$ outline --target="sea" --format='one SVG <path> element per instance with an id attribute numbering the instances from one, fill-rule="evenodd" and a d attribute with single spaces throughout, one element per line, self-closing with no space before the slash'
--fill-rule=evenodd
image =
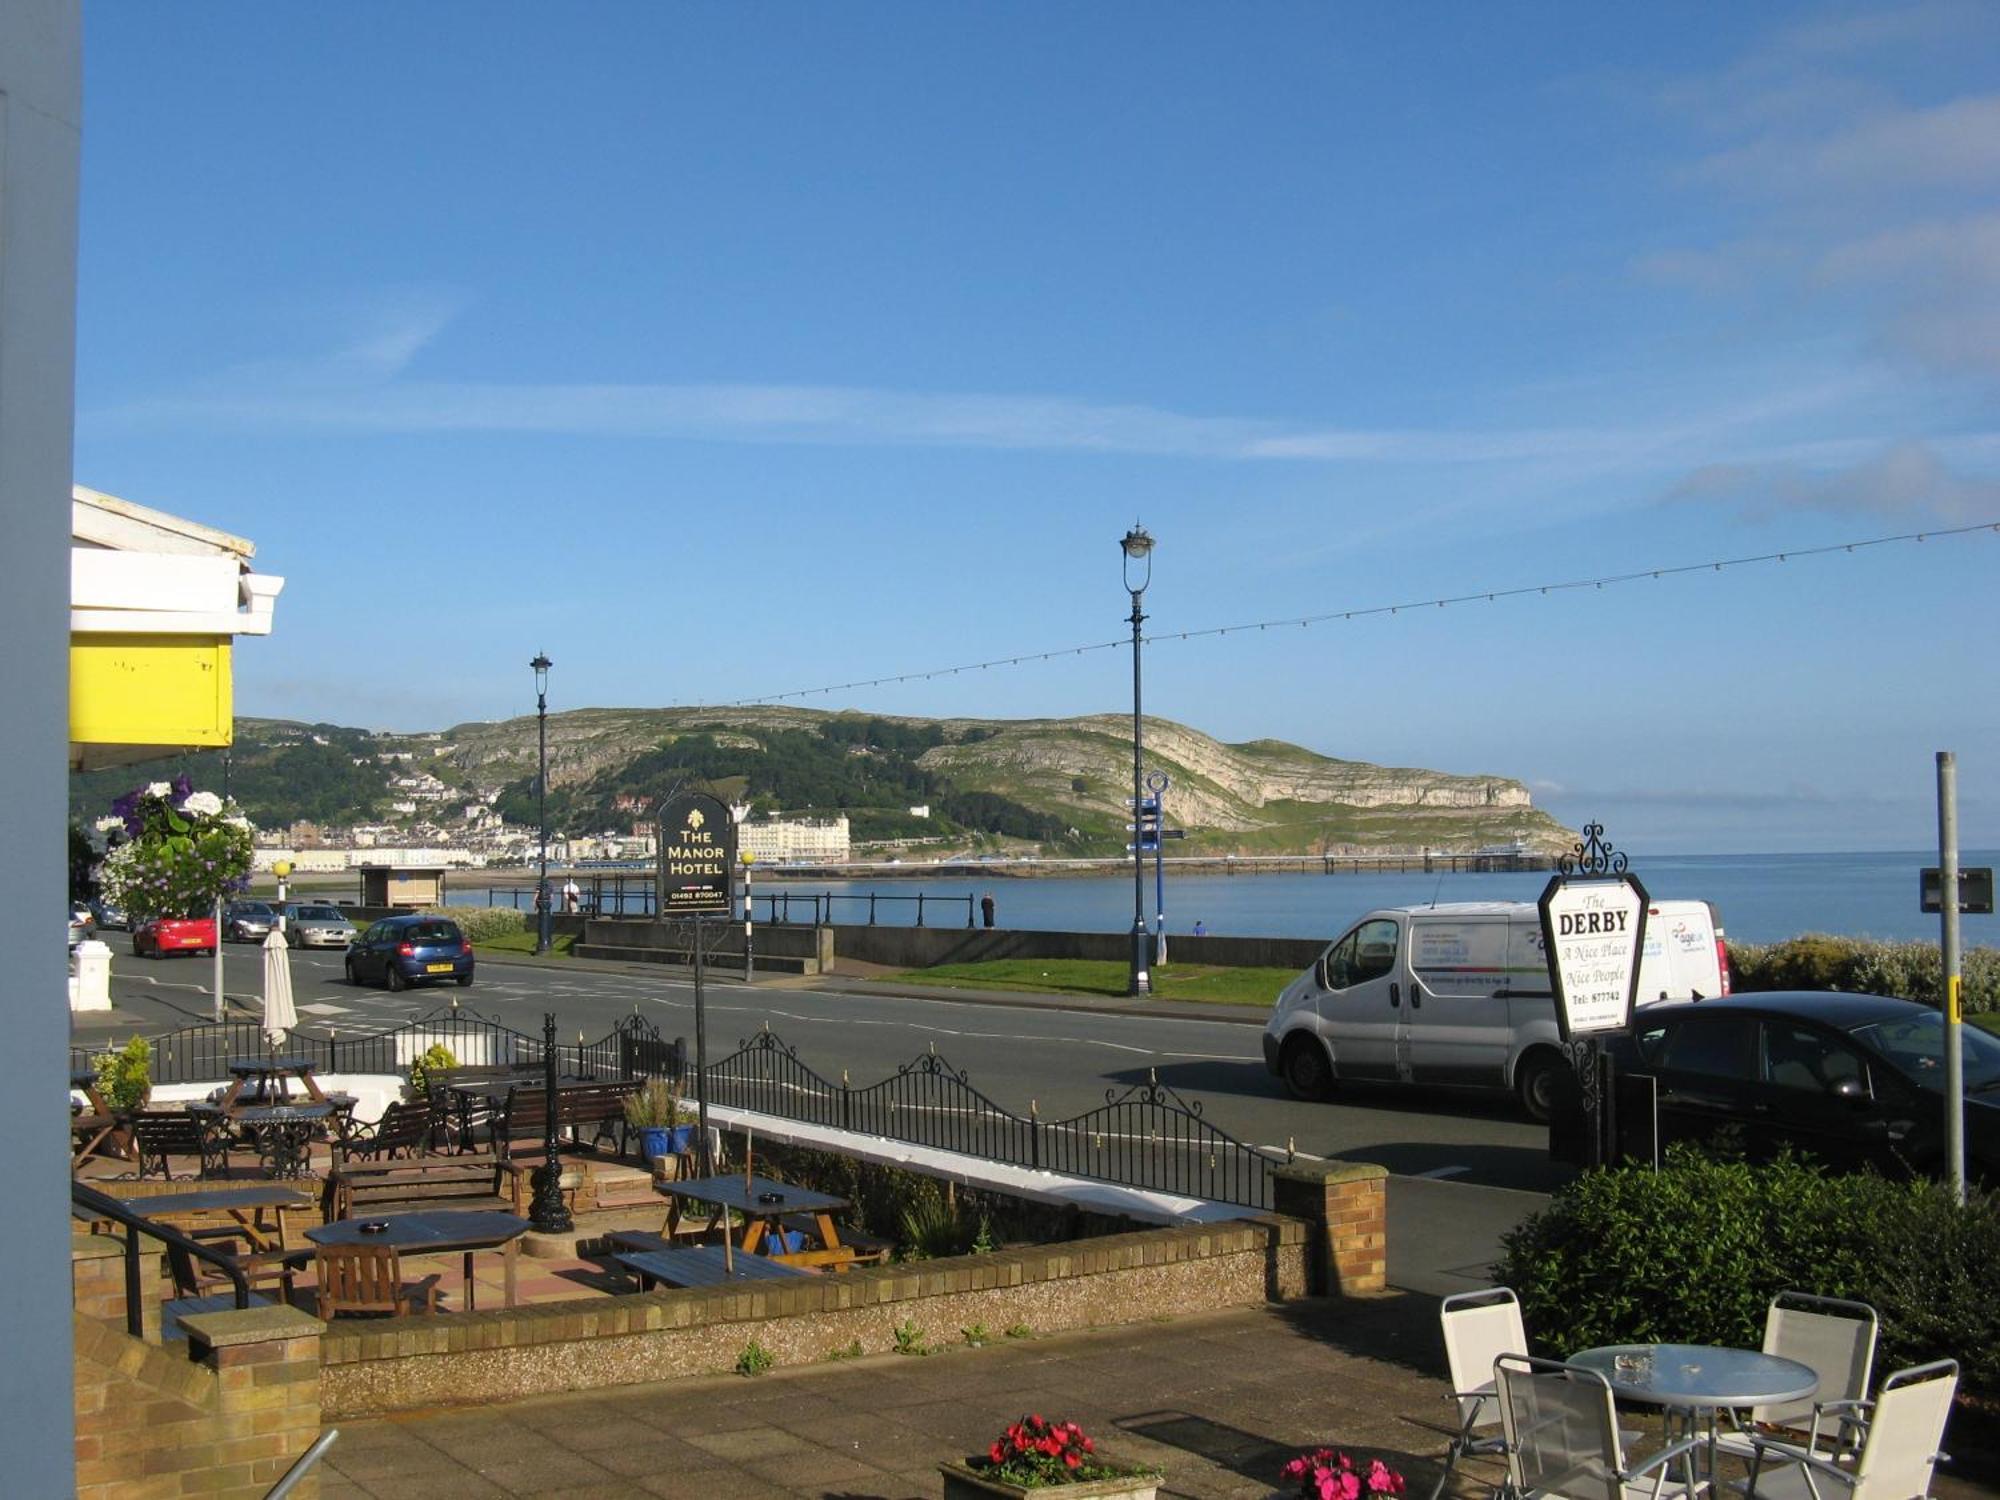
<path id="1" fill-rule="evenodd" d="M 1631 871 L 1654 899 L 1707 899 L 1717 910 L 1728 935 L 1738 942 L 1771 943 L 1809 932 L 1884 939 L 1938 941 L 1940 918 L 1920 911 L 1919 871 L 1938 862 L 1935 851 L 1631 856 Z M 1168 934 L 1188 934 L 1199 921 L 1210 935 L 1332 938 L 1370 908 L 1434 902 L 1537 900 L 1548 880 L 1548 873 L 1340 873 L 1326 874 L 1187 875 L 1164 878 L 1163 903 Z M 1134 883 L 1130 876 L 1010 878 L 997 870 L 974 881 L 960 875 L 933 880 L 917 875 L 871 880 L 783 880 L 760 875 L 755 885 L 759 921 L 769 919 L 773 897 L 792 919 L 811 921 L 817 895 L 840 924 L 875 922 L 914 925 L 921 892 L 926 926 L 962 926 L 980 895 L 994 896 L 997 926 L 1043 930 L 1129 931 L 1134 919 Z M 1970 914 L 1960 917 L 1963 945 L 2000 945 L 2000 918 Z M 488 903 L 474 871 L 453 879 L 453 902 Z M 1150 863 L 1145 871 L 1144 908 L 1150 928 L 1160 887 Z M 1961 866 L 2000 864 L 2000 849 L 1962 850 Z M 527 903 L 529 893 L 498 886 L 489 898 L 496 904 Z"/>

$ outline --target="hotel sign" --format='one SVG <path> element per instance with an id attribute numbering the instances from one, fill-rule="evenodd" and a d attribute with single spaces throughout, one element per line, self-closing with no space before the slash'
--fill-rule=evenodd
<path id="1" fill-rule="evenodd" d="M 660 844 L 658 883 L 660 916 L 727 913 L 731 912 L 731 873 L 736 857 L 736 827 L 727 807 L 713 795 L 685 792 L 662 807 L 658 820 Z"/>
<path id="2" fill-rule="evenodd" d="M 1562 1040 L 1566 1042 L 1608 1032 L 1628 1030 L 1639 978 L 1639 965 L 1649 900 L 1641 883 L 1627 872 L 1610 877 L 1577 879 L 1562 874 L 1551 880 L 1539 903 L 1545 951 Z"/>

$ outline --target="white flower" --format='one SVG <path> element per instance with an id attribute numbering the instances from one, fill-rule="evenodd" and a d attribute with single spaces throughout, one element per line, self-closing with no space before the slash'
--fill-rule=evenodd
<path id="1" fill-rule="evenodd" d="M 164 781 L 156 781 L 148 785 L 145 790 L 145 796 L 156 798 L 164 798 L 170 795 L 172 790 L 170 784 Z"/>
<path id="2" fill-rule="evenodd" d="M 224 804 L 216 794 L 206 791 L 197 791 L 189 794 L 182 804 L 182 810 L 187 813 L 204 816 L 218 815 L 222 810 Z"/>
<path id="3" fill-rule="evenodd" d="M 106 833 L 123 830 L 125 826 L 123 818 L 113 815 L 108 815 L 97 820 L 94 826 L 97 832 Z"/>
<path id="4" fill-rule="evenodd" d="M 246 816 L 238 814 L 229 817 L 224 820 L 228 825 L 246 831 L 254 831 L 254 826 Z"/>

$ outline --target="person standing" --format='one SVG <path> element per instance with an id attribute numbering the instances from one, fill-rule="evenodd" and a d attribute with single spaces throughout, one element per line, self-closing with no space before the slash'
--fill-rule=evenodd
<path id="1" fill-rule="evenodd" d="M 579 911 L 581 890 L 572 876 L 566 883 L 563 889 L 564 912 L 573 914 Z"/>
<path id="2" fill-rule="evenodd" d="M 1192 932 L 1192 936 L 1197 937 L 1202 937 L 1206 935 L 1206 931 L 1205 924 L 1198 918 L 1193 925 Z"/>
<path id="3" fill-rule="evenodd" d="M 990 891 L 982 895 L 980 902 L 980 908 L 984 927 L 988 929 L 995 928 L 996 904 L 995 899 Z"/>

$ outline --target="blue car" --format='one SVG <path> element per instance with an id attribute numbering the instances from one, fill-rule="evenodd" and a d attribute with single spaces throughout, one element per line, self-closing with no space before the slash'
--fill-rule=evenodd
<path id="1" fill-rule="evenodd" d="M 397 992 L 412 984 L 452 980 L 462 987 L 472 985 L 474 974 L 473 946 L 454 922 L 434 916 L 406 915 L 385 918 L 370 925 L 350 942 L 343 964 L 349 984 L 379 983 Z"/>

